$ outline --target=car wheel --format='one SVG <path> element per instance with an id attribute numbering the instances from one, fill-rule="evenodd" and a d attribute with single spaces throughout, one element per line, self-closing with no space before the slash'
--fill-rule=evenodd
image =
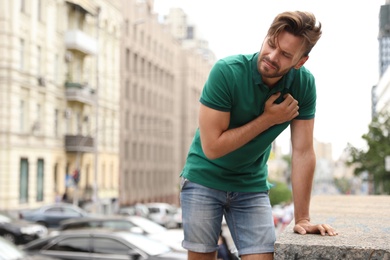
<path id="1" fill-rule="evenodd" d="M 46 222 L 42 221 L 37 221 L 36 223 L 40 225 L 45 226 L 47 229 L 48 225 Z"/>
<path id="2" fill-rule="evenodd" d="M 15 236 L 13 234 L 9 233 L 5 233 L 3 236 L 3 238 L 9 241 L 14 244 L 15 244 L 16 240 Z"/>

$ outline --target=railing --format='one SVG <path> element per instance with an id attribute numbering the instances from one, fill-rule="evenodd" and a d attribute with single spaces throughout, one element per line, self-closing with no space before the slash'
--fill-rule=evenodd
<path id="1" fill-rule="evenodd" d="M 67 152 L 93 152 L 94 150 L 94 138 L 90 137 L 91 136 L 75 135 L 66 135 L 65 138 L 65 148 Z"/>
<path id="2" fill-rule="evenodd" d="M 83 103 L 91 105 L 94 104 L 96 96 L 95 94 L 95 90 L 88 86 L 87 84 L 83 84 L 75 82 L 67 82 L 65 83 L 66 93 L 66 97 L 68 101 L 71 101 Z"/>

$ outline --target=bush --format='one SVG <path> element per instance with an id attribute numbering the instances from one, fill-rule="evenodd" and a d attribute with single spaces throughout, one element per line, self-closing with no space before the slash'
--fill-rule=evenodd
<path id="1" fill-rule="evenodd" d="M 270 181 L 271 184 L 273 184 L 273 186 L 270 190 L 269 194 L 271 205 L 274 206 L 274 205 L 286 203 L 292 200 L 292 193 L 287 184 L 282 182 L 276 182 Z"/>

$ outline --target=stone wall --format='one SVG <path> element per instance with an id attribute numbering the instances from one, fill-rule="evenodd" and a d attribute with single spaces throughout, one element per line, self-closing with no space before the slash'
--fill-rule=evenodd
<path id="1" fill-rule="evenodd" d="M 317 235 L 300 235 L 292 232 L 294 221 L 279 235 L 275 245 L 275 260 L 298 259 L 327 259 L 331 260 L 346 259 L 351 260 L 364 259 L 383 260 L 390 259 L 390 196 L 314 196 L 311 201 L 311 218 L 313 223 L 326 223 L 331 225 L 338 231 L 339 235 L 334 237 Z"/>

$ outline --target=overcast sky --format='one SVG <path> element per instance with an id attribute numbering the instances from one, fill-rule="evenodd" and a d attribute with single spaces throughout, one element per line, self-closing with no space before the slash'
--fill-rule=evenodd
<path id="1" fill-rule="evenodd" d="M 332 143 L 334 159 L 337 159 L 348 143 L 352 143 L 355 147 L 363 148 L 365 143 L 360 137 L 368 131 L 368 125 L 371 119 L 371 89 L 379 80 L 378 42 L 379 14 L 380 7 L 386 0 L 274 0 L 268 1 L 248 0 L 154 0 L 154 11 L 164 16 L 171 7 L 179 7 L 183 9 L 193 24 L 197 26 L 203 38 L 209 42 L 209 46 L 218 58 L 234 54 L 247 54 L 259 51 L 266 32 L 274 17 L 281 12 L 299 10 L 312 12 L 323 25 L 323 35 L 312 51 L 309 59 L 305 65 L 315 76 L 317 87 L 317 110 L 315 128 L 315 137 L 319 142 Z M 277 139 L 277 144 L 283 146 L 284 151 L 288 151 L 289 143 L 289 130 Z"/>

